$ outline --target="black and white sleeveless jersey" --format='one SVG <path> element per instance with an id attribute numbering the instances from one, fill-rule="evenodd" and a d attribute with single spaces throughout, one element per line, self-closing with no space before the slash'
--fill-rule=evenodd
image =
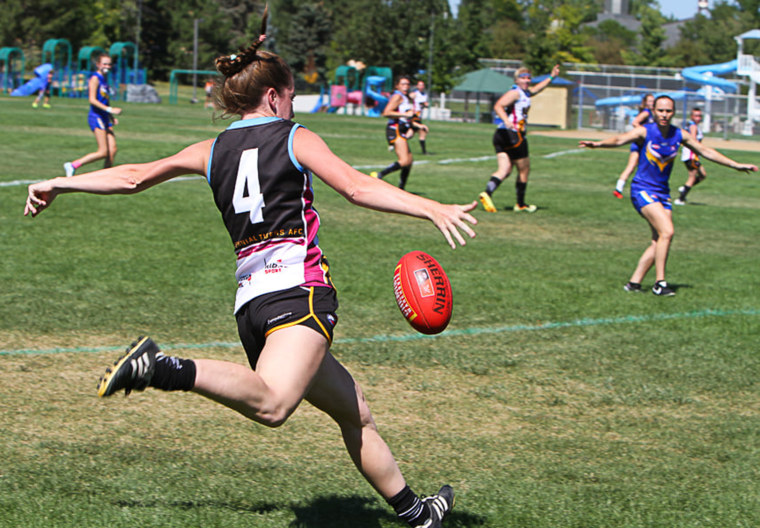
<path id="1" fill-rule="evenodd" d="M 513 85 L 511 90 L 517 90 L 519 94 L 518 100 L 506 107 L 505 110 L 511 123 L 513 128 L 519 131 L 523 132 L 526 130 L 528 114 L 531 104 L 531 91 L 523 90 L 516 85 Z M 503 124 L 498 127 L 501 128 L 507 128 Z"/>
<path id="2" fill-rule="evenodd" d="M 238 288 L 235 305 L 236 312 L 247 302 L 260 295 L 297 286 L 330 286 L 328 271 L 318 244 L 319 216 L 314 208 L 311 174 L 296 161 L 292 148 L 294 133 L 301 125 L 279 118 L 273 117 L 242 120 L 234 123 L 217 137 L 212 147 L 207 173 L 207 178 L 225 225 L 231 237 L 237 256 L 237 272 Z"/>

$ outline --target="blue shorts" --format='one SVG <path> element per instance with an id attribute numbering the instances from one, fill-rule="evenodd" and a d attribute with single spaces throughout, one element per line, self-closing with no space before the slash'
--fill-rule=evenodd
<path id="1" fill-rule="evenodd" d="M 113 125 L 110 116 L 104 117 L 91 111 L 88 115 L 88 123 L 92 131 L 98 129 L 109 130 Z"/>
<path id="2" fill-rule="evenodd" d="M 631 202 L 638 213 L 641 214 L 641 209 L 646 206 L 656 202 L 661 203 L 666 210 L 672 210 L 671 200 L 669 194 L 641 187 L 634 186 L 632 185 L 630 189 Z"/>

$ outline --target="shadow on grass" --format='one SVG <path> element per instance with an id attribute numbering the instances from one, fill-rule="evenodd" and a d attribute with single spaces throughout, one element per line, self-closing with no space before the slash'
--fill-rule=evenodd
<path id="1" fill-rule="evenodd" d="M 304 505 L 280 505 L 270 502 L 261 502 L 250 504 L 214 500 L 196 501 L 192 500 L 163 503 L 156 501 L 120 500 L 115 502 L 118 507 L 139 508 L 154 508 L 160 505 L 185 510 L 189 510 L 205 508 L 229 510 L 242 513 L 264 514 L 283 509 L 291 509 L 296 518 L 289 524 L 289 528 L 379 528 L 383 526 L 406 526 L 396 516 L 390 508 L 379 505 L 378 500 L 359 496 L 344 497 L 334 496 L 322 496 Z M 485 517 L 465 511 L 455 511 L 445 521 L 446 528 L 464 528 L 485 526 Z"/>
<path id="2" fill-rule="evenodd" d="M 231 510 L 230 511 L 262 514 L 278 510 L 281 506 L 271 503 L 264 502 L 245 505 L 238 502 L 231 502 L 211 500 L 200 501 L 190 500 L 165 503 L 157 501 L 127 500 L 120 500 L 113 503 L 119 507 L 136 508 L 155 508 L 160 506 L 165 507 L 176 508 L 182 510 L 192 510 L 204 508 Z"/>
<path id="3" fill-rule="evenodd" d="M 292 508 L 296 518 L 289 526 L 293 528 L 378 528 L 389 525 L 402 527 L 406 525 L 399 520 L 389 507 L 379 506 L 377 500 L 356 496 L 349 497 L 323 496 L 315 499 L 310 503 L 304 506 L 296 506 Z M 445 521 L 446 528 L 463 527 L 479 527 L 484 525 L 485 517 L 462 511 L 455 511 Z"/>

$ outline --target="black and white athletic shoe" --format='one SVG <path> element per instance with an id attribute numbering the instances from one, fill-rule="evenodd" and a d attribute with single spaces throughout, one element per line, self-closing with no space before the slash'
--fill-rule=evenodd
<path id="1" fill-rule="evenodd" d="M 147 387 L 155 371 L 156 361 L 156 354 L 160 352 L 158 346 L 148 337 L 140 337 L 127 349 L 126 353 L 115 362 L 113 367 L 107 368 L 105 374 L 100 378 L 98 386 L 98 396 L 107 397 L 124 388 L 126 396 L 133 390 L 142 391 Z"/>
<path id="2" fill-rule="evenodd" d="M 444 484 L 436 495 L 428 497 L 421 501 L 430 508 L 431 516 L 427 521 L 414 527 L 415 528 L 441 528 L 443 520 L 451 511 L 454 505 L 454 492 L 451 486 Z"/>
<path id="3" fill-rule="evenodd" d="M 639 292 L 639 293 L 643 291 L 640 283 L 635 283 L 630 281 L 624 285 L 623 289 L 628 292 Z"/>
<path id="4" fill-rule="evenodd" d="M 667 282 L 663 280 L 657 282 L 653 285 L 652 291 L 655 295 L 662 296 L 675 296 L 676 292 L 668 286 Z"/>

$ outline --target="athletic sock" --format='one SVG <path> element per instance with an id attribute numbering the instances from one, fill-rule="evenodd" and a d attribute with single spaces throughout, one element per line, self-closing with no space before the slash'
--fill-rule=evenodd
<path id="1" fill-rule="evenodd" d="M 75 161 L 71 163 L 72 166 L 75 170 L 79 168 L 82 164 L 81 162 Z"/>
<path id="2" fill-rule="evenodd" d="M 492 195 L 502 182 L 502 180 L 494 176 L 491 177 L 486 186 L 485 192 L 490 196 Z"/>
<path id="3" fill-rule="evenodd" d="M 691 189 L 692 187 L 687 185 L 683 185 L 682 190 L 681 189 L 679 199 L 683 201 L 686 197 L 688 193 Z"/>
<path id="4" fill-rule="evenodd" d="M 404 190 L 409 175 L 411 170 L 411 166 L 406 166 L 408 167 L 403 167 L 401 170 L 399 184 L 399 188 Z"/>
<path id="5" fill-rule="evenodd" d="M 422 151 L 423 154 L 426 154 L 426 140 L 419 140 L 419 141 Z"/>
<path id="6" fill-rule="evenodd" d="M 387 500 L 388 504 L 393 507 L 399 518 L 406 522 L 412 527 L 421 525 L 429 519 L 431 515 L 429 507 L 424 503 L 421 500 L 407 485 L 405 488 L 393 497 Z"/>
<path id="7" fill-rule="evenodd" d="M 186 391 L 190 390 L 195 386 L 196 368 L 194 361 L 189 359 L 183 359 L 171 356 L 167 356 L 160 352 L 156 356 L 156 368 L 149 385 L 162 390 L 171 391 L 181 390 Z"/>
<path id="8" fill-rule="evenodd" d="M 380 172 L 380 176 L 381 178 L 394 171 L 401 169 L 401 166 L 398 161 L 397 161 L 387 167 Z"/>
<path id="9" fill-rule="evenodd" d="M 626 180 L 627 179 L 618 179 L 615 186 L 616 190 L 622 194 L 623 191 L 625 186 Z"/>
<path id="10" fill-rule="evenodd" d="M 525 206 L 525 197 L 527 186 L 527 182 L 522 182 L 518 180 L 515 183 L 517 202 L 518 206 Z"/>

